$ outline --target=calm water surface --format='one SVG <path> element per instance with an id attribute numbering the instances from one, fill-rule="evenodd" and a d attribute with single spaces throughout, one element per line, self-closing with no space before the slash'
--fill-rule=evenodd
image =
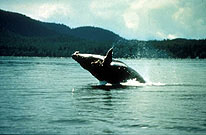
<path id="1" fill-rule="evenodd" d="M 129 60 L 121 59 L 140 73 L 148 82 L 146 85 L 130 85 L 122 87 L 98 87 L 98 81 L 85 70 L 82 69 L 75 61 L 70 58 L 38 58 L 16 57 L 0 57 L 0 134 L 80 134 L 134 134 L 173 135 L 202 135 L 206 133 L 206 60 L 189 60 L 149 59 L 133 59 Z"/>

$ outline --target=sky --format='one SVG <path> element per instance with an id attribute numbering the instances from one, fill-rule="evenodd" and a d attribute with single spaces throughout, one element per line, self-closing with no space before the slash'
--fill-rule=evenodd
<path id="1" fill-rule="evenodd" d="M 151 40 L 158 39 L 156 40 L 169 39 L 179 38 L 198 39 L 206 39 L 206 0 L 0 0 L 0 9 L 8 11 L 17 12 L 38 20 L 46 22 L 53 22 L 57 23 L 64 24 L 72 28 L 83 26 L 92 26 L 99 27 L 110 30 L 124 38 L 129 39 L 147 40 Z"/>

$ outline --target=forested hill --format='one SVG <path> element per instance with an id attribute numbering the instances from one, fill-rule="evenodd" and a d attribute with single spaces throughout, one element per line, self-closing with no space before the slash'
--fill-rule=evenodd
<path id="1" fill-rule="evenodd" d="M 21 14 L 0 10 L 0 56 L 34 56 L 65 57 L 70 57 L 72 53 L 77 50 L 83 53 L 93 53 L 97 54 L 104 55 L 110 47 L 114 46 L 114 57 L 139 58 L 206 58 L 206 39 L 198 40 L 184 39 L 180 39 L 157 41 L 149 41 L 127 40 L 112 32 L 101 28 L 93 27 L 89 26 L 85 27 L 71 28 L 63 24 L 49 23 L 38 21 Z"/>
<path id="2" fill-rule="evenodd" d="M 21 36 L 32 37 L 48 37 L 65 36 L 82 39 L 88 40 L 101 41 L 115 41 L 120 39 L 120 37 L 116 34 L 110 31 L 101 28 L 86 26 L 88 27 L 81 27 L 72 29 L 66 25 L 53 23 L 47 23 L 35 20 L 28 17 L 24 15 L 17 13 L 9 12 L 1 10 L 0 11 L 0 25 L 1 33 L 3 29 L 4 30 L 8 31 Z"/>

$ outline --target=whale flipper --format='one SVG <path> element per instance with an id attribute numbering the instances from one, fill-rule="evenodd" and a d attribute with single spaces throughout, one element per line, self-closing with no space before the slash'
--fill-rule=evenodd
<path id="1" fill-rule="evenodd" d="M 113 48 L 112 48 L 107 51 L 109 52 L 107 52 L 105 57 L 103 61 L 103 66 L 107 66 L 110 65 L 110 64 L 112 61 Z"/>

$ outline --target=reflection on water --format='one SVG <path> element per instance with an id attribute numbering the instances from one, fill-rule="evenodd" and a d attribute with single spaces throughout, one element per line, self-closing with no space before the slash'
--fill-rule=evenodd
<path id="1" fill-rule="evenodd" d="M 55 134 L 59 133 L 64 134 L 154 134 L 158 135 L 163 134 L 186 134 L 197 135 L 206 133 L 206 107 L 205 109 L 206 97 L 205 85 L 206 77 L 205 60 L 164 60 L 166 59 L 150 60 L 145 59 L 137 60 L 122 60 L 126 63 L 138 71 L 147 80 L 147 84 L 139 84 L 131 81 L 126 84 L 111 86 L 99 86 L 97 80 L 79 66 L 76 62 L 69 58 L 38 58 L 16 57 L 0 57 L 0 64 L 0 134 Z"/>

